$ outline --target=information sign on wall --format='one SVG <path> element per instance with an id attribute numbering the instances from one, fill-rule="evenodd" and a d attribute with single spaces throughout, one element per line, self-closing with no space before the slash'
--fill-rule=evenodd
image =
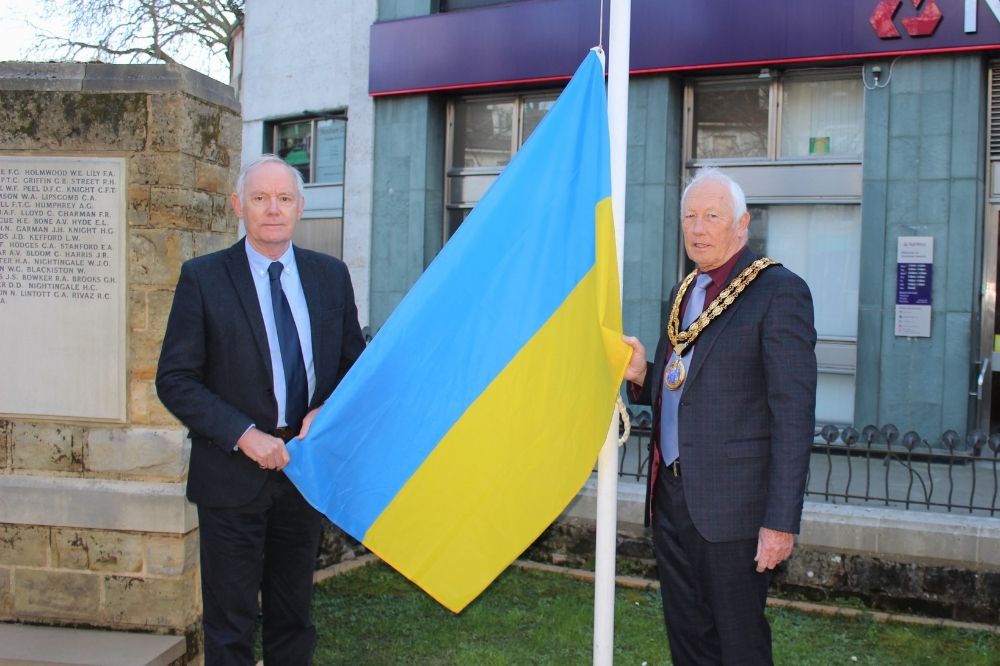
<path id="1" fill-rule="evenodd" d="M 933 237 L 899 237 L 897 247 L 897 271 L 896 292 L 895 335 L 910 337 L 930 337 L 931 333 L 933 258 Z"/>

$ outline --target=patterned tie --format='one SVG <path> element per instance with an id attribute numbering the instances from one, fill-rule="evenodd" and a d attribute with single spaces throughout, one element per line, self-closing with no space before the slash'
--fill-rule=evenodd
<path id="1" fill-rule="evenodd" d="M 268 266 L 273 311 L 286 383 L 285 419 L 286 425 L 294 431 L 298 430 L 307 411 L 308 399 L 308 386 L 301 346 L 292 312 L 282 287 L 280 277 L 284 267 L 282 263 L 275 261 Z"/>
<path id="2" fill-rule="evenodd" d="M 664 464 L 669 465 L 679 457 L 679 451 L 677 419 L 680 396 L 684 389 L 683 385 L 674 391 L 664 387 L 662 391 L 660 429 L 660 446 Z M 706 273 L 702 273 L 697 276 L 695 285 L 685 310 L 682 322 L 682 330 L 686 330 L 691 324 L 703 311 L 707 287 L 711 282 L 711 278 Z M 693 344 L 688 349 L 682 360 L 686 369 L 688 368 L 693 354 Z M 674 356 L 672 351 L 668 363 Z"/>

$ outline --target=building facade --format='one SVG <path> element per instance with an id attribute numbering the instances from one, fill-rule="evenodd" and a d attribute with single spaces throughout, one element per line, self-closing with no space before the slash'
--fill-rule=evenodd
<path id="1" fill-rule="evenodd" d="M 302 173 L 306 188 L 306 209 L 295 238 L 296 243 L 340 257 L 350 266 L 362 326 L 368 325 L 371 236 L 373 101 L 368 92 L 368 34 L 377 14 L 374 1 L 328 0 L 285 3 L 248 0 L 243 24 L 232 44 L 232 83 L 243 107 L 243 160 L 269 152 L 279 154 Z"/>
<path id="2" fill-rule="evenodd" d="M 699 167 L 715 164 L 731 174 L 746 190 L 752 215 L 750 244 L 805 277 L 814 295 L 820 368 L 817 423 L 895 425 L 933 440 L 946 431 L 988 430 L 1000 413 L 993 399 L 997 227 L 1000 210 L 996 163 L 1000 163 L 1000 81 L 1000 3 L 996 0 L 859 0 L 789 3 L 773 0 L 682 3 L 632 0 L 623 308 L 626 330 L 654 346 L 667 311 L 670 287 L 689 269 L 680 240 L 678 210 L 682 185 Z M 609 4 L 598 0 L 404 0 L 305 2 L 285 7 L 249 0 L 234 73 L 244 109 L 244 158 L 274 150 L 302 171 L 309 185 L 302 242 L 344 256 L 354 276 L 363 325 L 380 326 L 538 123 L 589 48 L 607 41 Z"/>

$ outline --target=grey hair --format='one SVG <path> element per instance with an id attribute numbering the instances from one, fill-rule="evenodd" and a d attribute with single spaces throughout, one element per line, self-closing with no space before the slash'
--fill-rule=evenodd
<path id="1" fill-rule="evenodd" d="M 733 225 L 737 223 L 747 211 L 745 194 L 739 184 L 716 167 L 705 167 L 699 170 L 684 189 L 681 200 L 681 206 L 682 212 L 689 192 L 697 185 L 704 182 L 717 182 L 723 184 L 729 189 L 733 210 Z"/>
<path id="2" fill-rule="evenodd" d="M 297 191 L 300 199 L 304 199 L 304 183 L 300 172 L 275 154 L 265 153 L 253 160 L 243 166 L 237 180 L 236 187 L 236 193 L 241 205 L 244 201 L 243 197 L 246 179 L 251 171 L 265 164 L 272 163 L 280 164 L 289 170 L 294 175 Z"/>

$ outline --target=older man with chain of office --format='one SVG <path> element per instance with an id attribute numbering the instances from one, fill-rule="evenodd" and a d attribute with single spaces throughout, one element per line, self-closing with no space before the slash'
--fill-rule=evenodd
<path id="1" fill-rule="evenodd" d="M 643 345 L 634 336 L 624 338 L 635 350 L 626 375 L 632 402 L 652 405 L 654 418 L 648 502 L 666 626 L 673 663 L 679 666 L 713 664 L 772 664 L 770 628 L 764 613 L 771 570 L 791 555 L 800 522 L 814 421 L 817 373 L 812 298 L 804 281 L 772 259 L 756 255 L 746 246 L 750 219 L 740 185 L 715 168 L 699 172 L 682 194 L 682 227 L 686 252 L 697 267 L 671 293 L 669 318 L 653 359 L 648 363 Z"/>

